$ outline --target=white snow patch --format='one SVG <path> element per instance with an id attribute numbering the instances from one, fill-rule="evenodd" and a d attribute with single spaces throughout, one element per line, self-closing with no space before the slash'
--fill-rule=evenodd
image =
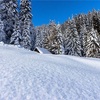
<path id="1" fill-rule="evenodd" d="M 1 43 L 0 44 L 0 100 L 100 100 L 100 60 L 98 59 L 83 58 L 71 56 L 61 55 L 62 56 L 58 55 L 57 56 L 53 55 L 48 55 L 38 54 L 34 52 L 26 50 L 22 48 L 19 48 L 15 46 L 5 45 Z"/>

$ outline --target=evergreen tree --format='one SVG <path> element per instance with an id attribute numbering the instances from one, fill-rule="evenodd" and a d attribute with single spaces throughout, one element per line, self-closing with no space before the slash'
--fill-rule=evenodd
<path id="1" fill-rule="evenodd" d="M 100 46 L 99 41 L 97 36 L 98 32 L 92 28 L 91 33 L 90 31 L 87 37 L 87 43 L 88 43 L 86 47 L 87 51 L 86 52 L 86 56 L 89 57 L 96 57 L 100 56 L 99 52 L 100 54 Z"/>
<path id="2" fill-rule="evenodd" d="M 48 31 L 48 27 L 45 25 L 41 25 L 43 26 L 36 27 L 36 47 L 44 47 L 43 40 L 44 42 L 47 37 Z"/>
<path id="3" fill-rule="evenodd" d="M 94 9 L 92 13 L 92 17 L 93 27 L 95 31 L 96 29 L 99 34 L 100 32 L 100 27 L 99 16 L 99 12 L 95 10 Z"/>
<path id="4" fill-rule="evenodd" d="M 57 36 L 58 46 L 59 44 L 58 50 L 58 54 L 64 54 L 65 50 L 64 52 L 64 47 L 63 36 L 61 30 L 61 25 L 59 23 L 56 27 L 56 28 L 58 32 Z"/>
<path id="5" fill-rule="evenodd" d="M 20 45 L 21 37 L 20 23 L 19 17 L 19 13 L 16 9 L 13 14 L 15 14 L 14 17 L 15 15 L 15 20 L 13 32 L 11 36 L 10 43 L 16 45 Z M 17 2 L 14 3 L 17 4 Z M 16 5 L 16 7 L 17 7 L 17 6 Z"/>
<path id="6" fill-rule="evenodd" d="M 74 18 L 71 22 L 69 19 L 68 24 L 69 24 L 67 28 L 66 30 L 65 28 L 64 38 L 65 36 L 64 42 L 65 54 L 70 55 L 82 56 L 81 53 L 81 47 L 79 39 L 79 37 L 76 27 L 75 21 Z"/>
<path id="7" fill-rule="evenodd" d="M 20 45 L 21 37 L 22 39 L 21 34 L 20 25 L 19 20 L 16 20 L 13 31 L 14 31 L 12 35 L 11 36 L 10 43 L 16 45 Z"/>
<path id="8" fill-rule="evenodd" d="M 69 20 L 67 21 L 62 25 L 61 29 L 63 36 L 64 48 L 65 54 L 68 54 L 69 48 L 67 47 L 67 43 L 69 43 L 68 40 L 68 34 L 70 34 L 69 28 L 70 26 L 70 22 L 72 21 Z"/>
<path id="9" fill-rule="evenodd" d="M 63 43 L 61 31 L 60 26 L 55 24 L 56 23 L 52 21 L 52 23 L 51 21 L 49 25 L 48 26 L 48 30 L 49 28 L 48 33 L 49 34 L 45 35 L 45 38 L 43 42 L 44 48 L 48 49 L 48 50 L 54 54 L 63 54 L 64 52 Z"/>
<path id="10" fill-rule="evenodd" d="M 85 23 L 81 28 L 82 39 L 81 42 L 82 54 L 82 56 L 86 56 L 86 50 L 87 40 L 87 36 L 88 32 L 87 31 Z M 81 39 L 81 38 L 80 37 L 80 39 Z"/>
<path id="11" fill-rule="evenodd" d="M 32 23 L 31 24 L 30 31 L 31 43 L 32 45 L 31 50 L 34 50 L 36 42 L 36 31 Z"/>
<path id="12" fill-rule="evenodd" d="M 100 44 L 100 11 L 97 11 L 93 10 L 93 20 L 92 18 L 93 22 L 93 27 L 95 31 L 96 29 L 98 33 L 97 36 L 99 40 L 99 46 Z"/>
<path id="13" fill-rule="evenodd" d="M 11 36 L 13 32 L 15 21 L 16 16 L 15 18 L 16 14 L 17 5 L 16 1 L 18 0 L 0 0 L 1 1 L 0 4 L 1 5 L 0 8 L 1 6 L 0 12 L 2 13 L 1 17 L 4 23 L 4 30 L 6 34 L 6 43 L 9 43 L 10 41 Z"/>
<path id="14" fill-rule="evenodd" d="M 40 27 L 36 27 L 36 42 L 35 46 L 38 47 L 42 47 L 42 43 L 41 32 Z"/>
<path id="15" fill-rule="evenodd" d="M 21 25 L 20 23 L 21 27 L 21 35 L 22 37 L 21 42 L 21 46 L 25 47 L 23 48 L 31 49 L 32 47 L 32 41 L 30 29 L 31 25 L 32 16 L 30 12 L 31 12 L 31 9 L 30 4 L 31 4 L 29 0 L 21 0 L 20 7 L 20 19 L 21 23 L 20 21 Z"/>
<path id="16" fill-rule="evenodd" d="M 0 19 L 0 41 L 1 41 L 5 42 L 5 38 L 4 25 L 2 19 L 1 21 L 1 16 Z"/>
<path id="17" fill-rule="evenodd" d="M 88 32 L 90 32 L 92 30 L 93 26 L 93 19 L 92 21 L 93 16 L 92 12 L 89 12 L 86 17 L 87 17 L 86 20 L 86 27 Z"/>

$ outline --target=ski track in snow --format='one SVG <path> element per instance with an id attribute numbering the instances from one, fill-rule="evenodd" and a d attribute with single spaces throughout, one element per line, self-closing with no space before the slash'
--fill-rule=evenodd
<path id="1" fill-rule="evenodd" d="M 100 100 L 100 60 L 98 59 L 81 58 L 79 57 L 60 55 L 48 55 L 38 54 L 31 51 L 25 50 L 22 48 L 17 48 L 17 47 L 0 44 L 0 100 Z"/>

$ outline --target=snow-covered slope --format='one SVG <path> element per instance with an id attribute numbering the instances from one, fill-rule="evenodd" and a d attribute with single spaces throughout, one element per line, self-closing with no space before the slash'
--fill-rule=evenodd
<path id="1" fill-rule="evenodd" d="M 100 100 L 100 60 L 98 59 L 93 59 L 76 57 L 72 56 L 48 55 L 38 54 L 34 52 L 26 50 L 12 46 L 8 46 L 6 45 L 0 44 L 0 100 Z"/>

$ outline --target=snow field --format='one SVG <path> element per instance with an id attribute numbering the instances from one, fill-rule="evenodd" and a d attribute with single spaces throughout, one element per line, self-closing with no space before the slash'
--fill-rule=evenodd
<path id="1" fill-rule="evenodd" d="M 15 46 L 5 45 L 1 43 L 0 46 L 0 100 L 100 100 L 100 60 L 98 59 L 86 58 L 82 58 L 73 56 L 59 55 L 45 55 L 36 53 L 31 51 L 25 50 L 23 48 L 19 48 Z"/>

